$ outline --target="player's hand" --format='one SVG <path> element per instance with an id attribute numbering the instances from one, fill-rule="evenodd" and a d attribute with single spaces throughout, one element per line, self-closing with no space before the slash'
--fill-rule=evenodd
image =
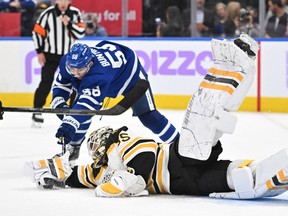
<path id="1" fill-rule="evenodd" d="M 58 129 L 56 134 L 55 136 L 60 139 L 61 139 L 61 142 L 57 143 L 59 144 L 63 144 L 62 141 L 62 140 L 64 140 L 64 144 L 69 144 L 74 137 L 77 129 L 78 129 L 80 124 L 77 120 L 70 116 L 66 116 L 68 117 L 63 118 L 62 123 Z"/>
<path id="2" fill-rule="evenodd" d="M 44 66 L 46 62 L 46 59 L 44 53 L 38 53 L 38 61 L 41 66 Z"/>
<path id="3" fill-rule="evenodd" d="M 69 109 L 69 107 L 66 102 L 64 98 L 59 96 L 58 96 L 54 98 L 53 99 L 50 105 L 52 109 Z M 64 116 L 65 115 L 62 115 L 58 114 L 57 117 L 61 120 L 63 120 Z"/>

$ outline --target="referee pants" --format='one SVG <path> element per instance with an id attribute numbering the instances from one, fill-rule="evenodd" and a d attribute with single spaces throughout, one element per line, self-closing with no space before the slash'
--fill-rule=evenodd
<path id="1" fill-rule="evenodd" d="M 38 87 L 35 92 L 34 97 L 34 107 L 37 108 L 41 108 L 45 105 L 47 97 L 51 89 L 54 78 L 54 75 L 59 65 L 62 55 L 51 54 L 49 53 L 44 53 L 46 59 L 46 63 L 45 64 L 42 68 L 41 75 L 41 80 Z"/>

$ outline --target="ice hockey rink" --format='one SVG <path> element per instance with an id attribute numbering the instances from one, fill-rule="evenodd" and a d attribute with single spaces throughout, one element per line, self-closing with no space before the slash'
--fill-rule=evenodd
<path id="1" fill-rule="evenodd" d="M 110 215 L 125 216 L 130 215 L 145 216 L 149 215 L 162 216 L 214 215 L 248 216 L 273 215 L 286 215 L 288 211 L 288 192 L 275 198 L 266 198 L 254 200 L 221 200 L 205 197 L 166 195 L 150 195 L 145 197 L 125 198 L 95 198 L 93 189 L 74 189 L 68 188 L 64 189 L 40 190 L 31 182 L 30 178 L 24 175 L 23 168 L 26 161 L 48 158 L 61 151 L 61 146 L 57 145 L 54 135 L 60 123 L 56 116 L 49 114 L 44 115 L 45 123 L 41 129 L 31 128 L 31 114 L 6 112 L 4 116 L 4 120 L 0 121 L 0 140 L 1 144 L 0 157 L 0 216 L 48 216 L 52 215 L 69 216 L 81 215 L 85 216 Z M 222 159 L 253 159 L 260 160 L 288 146 L 288 114 L 237 112 L 238 122 L 234 135 L 224 135 L 222 139 L 224 150 L 221 156 Z M 143 135 L 155 136 L 142 126 L 137 118 L 132 118 L 130 110 L 119 116 L 109 117 L 105 115 L 101 118 L 97 116 L 93 117 L 93 122 L 89 132 L 101 126 L 110 125 L 115 128 L 125 125 L 133 128 Z M 181 127 L 184 111 L 161 110 L 178 129 Z M 81 153 L 78 163 L 91 163 L 85 144 L 81 147 Z"/>

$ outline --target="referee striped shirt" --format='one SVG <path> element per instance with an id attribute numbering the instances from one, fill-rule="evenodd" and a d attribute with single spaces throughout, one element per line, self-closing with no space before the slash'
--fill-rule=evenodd
<path id="1" fill-rule="evenodd" d="M 53 54 L 62 55 L 66 54 L 75 41 L 77 39 L 81 38 L 85 36 L 85 26 L 80 13 L 79 9 L 70 5 L 66 11 L 64 15 L 68 16 L 70 20 L 68 25 L 66 27 L 61 20 L 61 16 L 63 16 L 57 5 L 53 5 L 55 6 L 51 6 L 41 13 L 34 27 L 32 34 L 34 45 L 37 52 L 38 53 L 44 52 Z"/>

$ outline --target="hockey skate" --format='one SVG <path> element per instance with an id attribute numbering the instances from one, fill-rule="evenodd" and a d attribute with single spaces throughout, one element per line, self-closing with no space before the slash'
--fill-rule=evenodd
<path id="1" fill-rule="evenodd" d="M 260 48 L 258 43 L 252 38 L 248 35 L 244 33 L 242 33 L 239 37 L 234 40 L 234 44 L 236 45 L 245 52 L 246 52 L 249 57 L 254 59 L 255 58 L 257 53 L 259 49 Z"/>
<path id="2" fill-rule="evenodd" d="M 44 123 L 44 118 L 43 120 L 42 114 L 38 114 L 34 113 L 32 116 L 32 128 L 41 128 L 43 123 Z"/>

